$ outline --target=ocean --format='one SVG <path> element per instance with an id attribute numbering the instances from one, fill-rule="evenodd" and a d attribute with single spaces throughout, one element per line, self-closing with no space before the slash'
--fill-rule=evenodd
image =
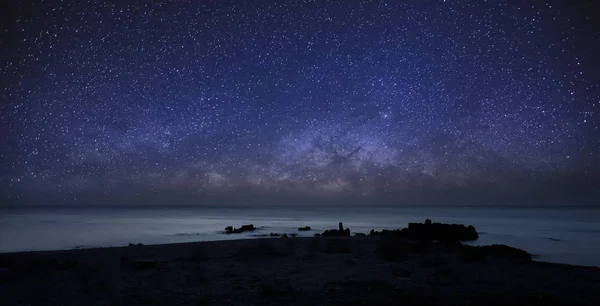
<path id="1" fill-rule="evenodd" d="M 535 208 L 489 207 L 280 207 L 128 207 L 80 208 L 50 207 L 0 208 L 0 252 L 4 252 L 122 246 L 132 243 L 154 244 L 233 239 L 261 237 L 270 233 L 296 233 L 300 236 L 312 236 L 327 229 L 337 228 L 339 221 L 354 232 L 368 233 L 372 229 L 392 229 L 406 227 L 409 222 L 423 222 L 427 217 L 435 222 L 458 223 L 475 226 L 480 234 L 480 239 L 470 245 L 505 244 L 526 250 L 536 256 L 536 260 L 559 263 L 594 266 L 600 266 L 600 208 L 559 208 L 555 207 Z M 225 235 L 222 230 L 229 225 L 236 227 L 251 223 L 260 229 L 250 233 Z M 312 226 L 311 232 L 298 232 L 297 227 Z"/>

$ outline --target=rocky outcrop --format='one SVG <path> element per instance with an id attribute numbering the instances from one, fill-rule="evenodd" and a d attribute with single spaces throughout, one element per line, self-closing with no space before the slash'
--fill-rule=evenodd
<path id="1" fill-rule="evenodd" d="M 467 226 L 460 224 L 453 224 L 433 223 L 428 219 L 423 223 L 409 223 L 407 234 L 409 239 L 414 240 L 426 240 L 449 241 L 472 241 L 478 239 L 478 233 L 472 225 Z"/>
<path id="2" fill-rule="evenodd" d="M 298 228 L 298 231 L 310 231 L 311 229 L 311 227 L 309 226 L 306 226 Z"/>
<path id="3" fill-rule="evenodd" d="M 327 230 L 320 235 L 323 237 L 337 237 L 350 236 L 350 232 L 351 233 L 349 228 L 344 229 L 343 224 L 344 223 L 340 222 L 337 231 L 336 229 L 328 230 Z"/>
<path id="4" fill-rule="evenodd" d="M 250 225 L 243 225 L 239 228 L 234 228 L 231 226 L 227 226 L 225 229 L 225 233 L 227 234 L 238 233 L 242 233 L 246 231 L 253 231 L 257 228 L 252 224 L 248 224 Z"/>
<path id="5" fill-rule="evenodd" d="M 406 229 L 401 229 L 403 230 L 398 229 L 394 230 L 389 230 L 385 229 L 380 231 L 375 231 L 376 230 L 372 229 L 369 234 L 371 236 L 380 236 L 391 237 L 406 238 L 407 234 L 406 233 Z"/>
<path id="6" fill-rule="evenodd" d="M 433 223 L 428 219 L 423 223 L 409 223 L 407 228 L 399 230 L 385 230 L 379 231 L 371 230 L 370 235 L 373 236 L 382 236 L 400 238 L 404 238 L 412 240 L 436 241 L 447 242 L 472 241 L 478 239 L 478 233 L 472 225 L 467 226 L 460 224 L 453 224 Z"/>

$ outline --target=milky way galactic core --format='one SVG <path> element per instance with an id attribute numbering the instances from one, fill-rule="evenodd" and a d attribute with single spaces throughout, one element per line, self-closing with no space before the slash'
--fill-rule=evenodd
<path id="1" fill-rule="evenodd" d="M 159 204 L 285 203 L 313 198 L 353 200 L 364 203 L 487 203 L 525 200 L 544 202 L 551 200 L 587 202 L 600 196 L 600 191 L 592 180 L 599 177 L 600 133 L 600 31 L 598 5 L 588 1 L 429 1 L 162 1 L 121 3 L 117 1 L 13 1 L 2 14 L 2 58 L 0 62 L 2 147 L 0 171 L 2 203 Z"/>

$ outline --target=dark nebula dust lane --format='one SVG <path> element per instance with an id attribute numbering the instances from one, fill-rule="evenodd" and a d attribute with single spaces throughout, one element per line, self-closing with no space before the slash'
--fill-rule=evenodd
<path id="1" fill-rule="evenodd" d="M 280 203 L 314 197 L 326 199 L 349 198 L 366 203 L 471 202 L 481 204 L 506 197 L 525 201 L 592 202 L 600 197 L 600 188 L 592 182 L 600 175 L 600 41 L 598 5 L 582 1 L 570 5 L 560 1 L 250 1 L 140 1 L 127 4 L 116 1 L 51 1 L 10 1 L 2 17 L 0 76 L 0 122 L 2 141 L 0 160 L 1 202 L 13 204 L 98 204 L 115 203 L 142 204 L 154 201 L 162 204 L 234 202 L 259 203 L 267 198 Z"/>

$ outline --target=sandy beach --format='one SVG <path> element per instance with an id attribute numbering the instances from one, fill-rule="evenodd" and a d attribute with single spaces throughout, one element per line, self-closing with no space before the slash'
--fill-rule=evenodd
<path id="1" fill-rule="evenodd" d="M 464 258 L 460 245 L 446 245 L 431 243 L 415 243 L 407 240 L 366 236 L 356 237 L 272 238 L 155 245 L 139 245 L 110 248 L 0 254 L 0 294 L 4 305 L 484 305 L 505 305 L 509 303 L 541 303 L 545 305 L 598 305 L 600 301 L 600 268 L 522 261 L 490 255 L 483 260 L 473 261 Z"/>

